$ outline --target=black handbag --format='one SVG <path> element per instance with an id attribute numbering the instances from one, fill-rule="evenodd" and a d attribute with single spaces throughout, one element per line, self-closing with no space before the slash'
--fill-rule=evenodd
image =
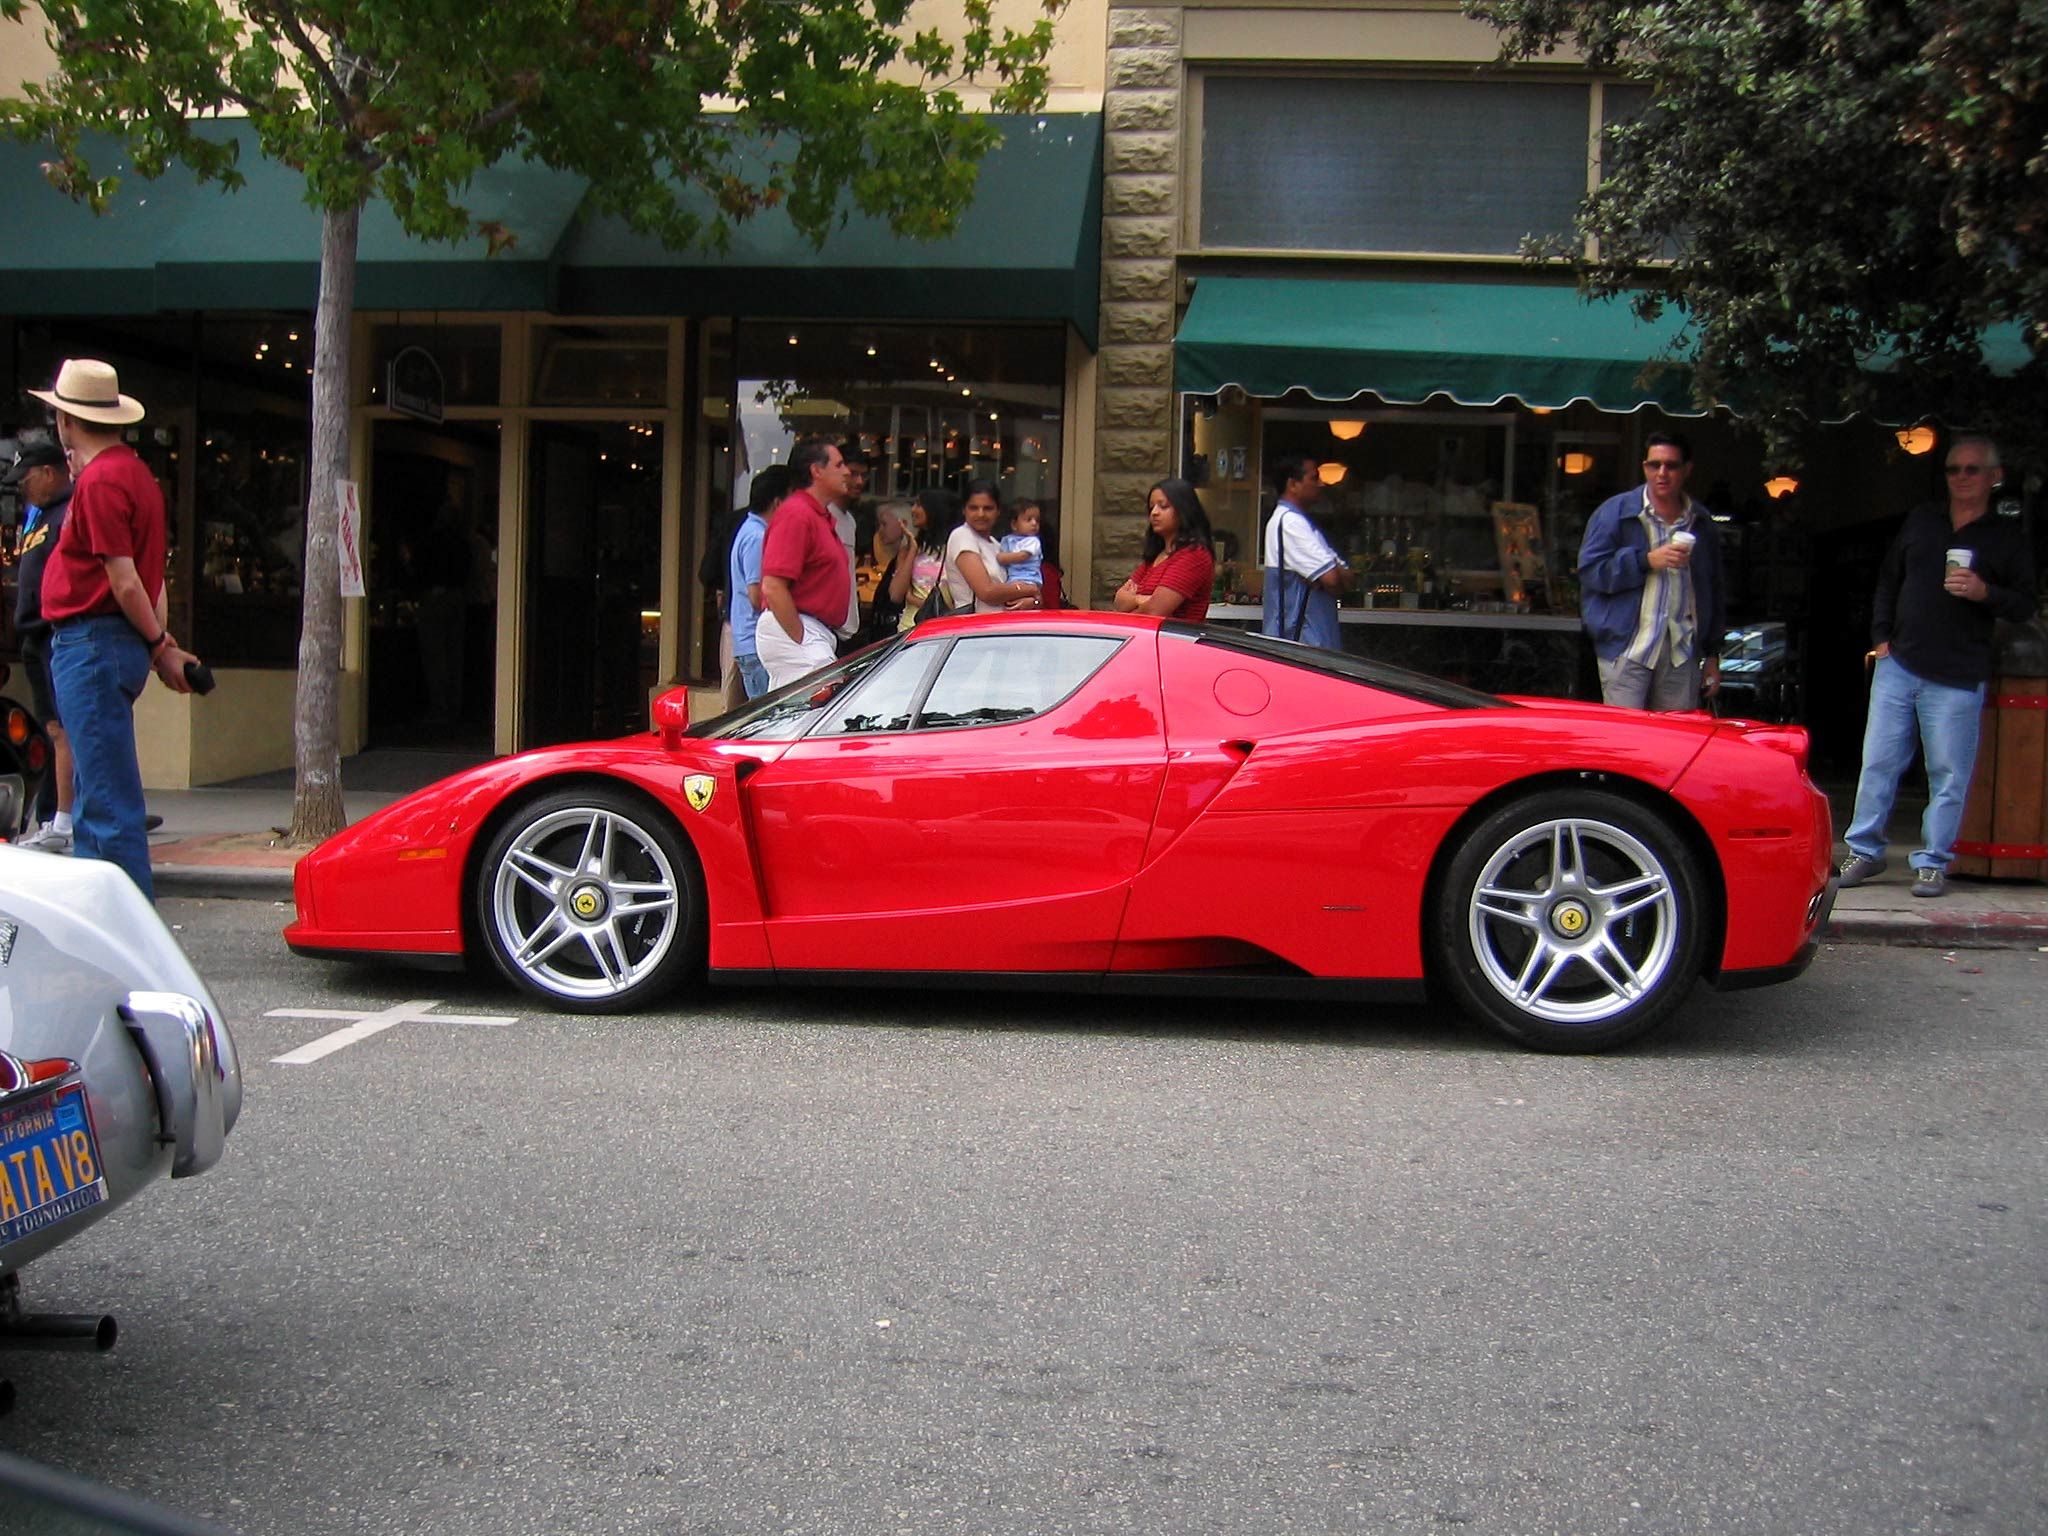
<path id="1" fill-rule="evenodd" d="M 937 582 L 916 611 L 913 621 L 913 626 L 956 611 L 947 594 L 944 578 Z"/>

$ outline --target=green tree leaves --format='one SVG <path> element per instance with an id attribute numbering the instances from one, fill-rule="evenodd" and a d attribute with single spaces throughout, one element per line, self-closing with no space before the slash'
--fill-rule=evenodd
<path id="1" fill-rule="evenodd" d="M 2041 359 L 2048 342 L 2048 7 L 2039 0 L 1956 0 L 1924 5 L 1768 0 L 1736 6 L 1697 0 L 1650 5 L 1562 0 L 1468 0 L 1467 11 L 1501 29 L 1505 57 L 1525 62 L 1573 45 L 1590 65 L 1653 87 L 1649 111 L 1607 132 L 1601 185 L 1582 204 L 1574 260 L 1589 291 L 1633 297 L 1639 308 L 1675 303 L 1690 317 L 1700 398 L 1747 411 L 1788 459 L 1809 424 L 1868 409 L 1899 420 L 1927 415 L 1982 425 L 2040 446 L 2048 388 Z M 2033 358 L 2016 377 L 1998 378 L 1981 344 L 1987 330 L 2018 324 Z"/>

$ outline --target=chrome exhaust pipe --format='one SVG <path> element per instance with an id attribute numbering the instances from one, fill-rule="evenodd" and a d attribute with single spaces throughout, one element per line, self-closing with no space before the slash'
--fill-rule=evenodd
<path id="1" fill-rule="evenodd" d="M 0 1322 L 0 1349 L 41 1350 L 87 1349 L 105 1352 L 114 1346 L 119 1331 L 113 1315 L 70 1314 L 20 1314 Z"/>

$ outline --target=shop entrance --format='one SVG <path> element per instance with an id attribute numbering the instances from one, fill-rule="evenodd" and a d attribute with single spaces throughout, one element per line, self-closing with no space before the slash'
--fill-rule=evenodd
<path id="1" fill-rule="evenodd" d="M 495 662 L 500 425 L 495 422 L 451 422 L 432 426 L 386 419 L 373 426 L 369 518 L 367 743 L 371 746 L 488 752 L 492 744 Z"/>
<path id="2" fill-rule="evenodd" d="M 523 746 L 615 736 L 646 728 L 658 661 L 660 614 L 660 494 L 663 448 L 661 426 L 648 422 L 539 421 L 532 423 L 528 456 L 529 556 L 525 621 L 525 706 L 520 739 Z"/>

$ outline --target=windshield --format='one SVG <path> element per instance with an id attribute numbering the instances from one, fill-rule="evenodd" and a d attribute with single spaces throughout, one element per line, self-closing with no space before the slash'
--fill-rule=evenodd
<path id="1" fill-rule="evenodd" d="M 901 635 L 864 649 L 853 656 L 721 715 L 692 725 L 684 735 L 694 738 L 744 739 L 785 742 L 799 738 L 835 698 L 868 675 L 902 644 Z"/>

